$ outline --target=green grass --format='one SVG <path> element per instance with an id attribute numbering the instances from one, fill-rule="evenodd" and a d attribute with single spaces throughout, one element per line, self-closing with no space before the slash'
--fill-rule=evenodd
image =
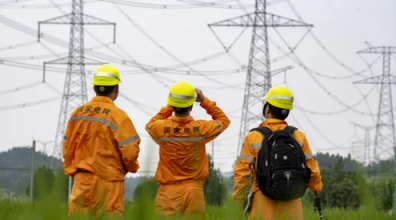
<path id="1" fill-rule="evenodd" d="M 67 213 L 67 205 L 64 203 L 56 202 L 52 199 L 48 199 L 40 202 L 31 203 L 27 201 L 18 201 L 6 199 L 0 201 L 0 219 L 3 220 L 51 220 L 55 219 L 59 220 L 68 219 L 75 220 L 95 219 L 88 215 L 78 217 L 68 218 Z M 366 220 L 377 220 L 375 219 L 387 220 L 396 219 L 396 216 L 391 216 L 384 212 L 377 212 L 374 207 L 367 207 L 365 208 L 361 208 L 357 211 L 337 209 L 329 209 L 323 210 L 324 220 Z M 126 203 L 125 206 L 124 219 L 132 220 L 157 219 L 183 219 L 179 216 L 171 218 L 156 217 L 154 211 L 154 201 L 146 201 L 148 202 L 132 203 Z M 222 220 L 237 219 L 247 219 L 243 212 L 230 201 L 227 201 L 222 208 L 212 207 L 207 207 L 208 219 L 218 219 Z M 314 212 L 312 207 L 306 206 L 304 209 L 304 220 L 319 220 L 318 211 Z M 192 217 L 188 217 L 187 220 L 196 218 Z M 99 218 L 103 220 L 108 218 Z"/>

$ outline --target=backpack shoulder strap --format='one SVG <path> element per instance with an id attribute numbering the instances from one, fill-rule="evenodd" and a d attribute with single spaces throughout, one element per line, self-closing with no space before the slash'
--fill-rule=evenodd
<path id="1" fill-rule="evenodd" d="M 295 127 L 291 126 L 287 126 L 284 128 L 284 132 L 285 131 L 290 134 L 294 137 L 295 136 L 294 133 L 296 130 L 299 130 Z"/>
<path id="2" fill-rule="evenodd" d="M 256 172 L 256 175 L 261 174 L 259 175 L 263 175 L 267 177 L 267 183 L 265 184 L 269 185 L 270 178 L 268 178 L 270 174 L 270 167 L 269 169 L 270 161 L 270 156 L 271 150 L 269 146 L 267 144 L 268 138 L 272 135 L 273 131 L 267 127 L 263 126 L 264 127 L 260 127 L 252 129 L 251 131 L 257 131 L 264 135 L 264 138 L 262 142 L 262 146 L 259 151 L 258 156 L 258 158 L 260 158 L 264 160 L 265 161 L 259 160 L 258 160 L 258 164 Z"/>
<path id="3" fill-rule="evenodd" d="M 269 136 L 273 133 L 272 130 L 267 127 L 263 126 L 264 127 L 258 127 L 251 130 L 249 131 L 257 131 L 264 135 L 264 137 L 268 137 Z"/>

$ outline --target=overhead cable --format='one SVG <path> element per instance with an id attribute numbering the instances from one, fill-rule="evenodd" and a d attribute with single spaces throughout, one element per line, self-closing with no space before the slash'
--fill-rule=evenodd
<path id="1" fill-rule="evenodd" d="M 366 101 L 368 95 L 372 93 L 376 87 L 377 86 L 373 86 L 373 87 L 368 93 L 364 95 L 362 93 L 363 98 L 357 102 L 353 104 L 349 107 L 346 107 L 345 109 L 337 110 L 338 111 L 325 112 L 321 112 L 309 110 L 300 106 L 295 102 L 296 109 L 298 109 L 302 111 L 310 114 L 319 115 L 325 115 L 329 116 L 332 115 L 336 115 L 350 111 L 351 109 L 350 107 L 354 107 L 353 108 Z M 362 114 L 367 115 L 377 115 L 374 113 L 366 113 L 362 112 Z"/>
<path id="2" fill-rule="evenodd" d="M 26 4 L 22 5 L 18 4 L 19 5 L 0 5 L 0 8 L 5 9 L 42 9 L 49 8 L 53 8 L 56 7 L 50 4 Z M 72 5 L 72 3 L 62 3 L 57 5 L 60 7 L 67 7 Z M 101 0 L 84 0 L 84 4 L 87 4 L 97 2 Z"/>
<path id="3" fill-rule="evenodd" d="M 131 19 L 131 17 L 126 14 L 124 10 L 123 10 L 117 5 L 114 6 L 131 22 L 134 26 L 138 28 L 139 32 L 140 31 L 151 41 L 158 47 L 162 50 L 168 55 L 178 62 L 182 64 L 183 62 L 181 61 L 167 50 L 167 49 L 162 46 L 154 39 L 149 35 L 135 22 Z"/>
<path id="4" fill-rule="evenodd" d="M 32 45 L 37 44 L 37 43 L 36 39 L 35 41 L 31 41 L 23 43 L 21 43 L 0 48 L 0 51 L 10 50 L 18 48 L 20 48 Z"/>
<path id="5" fill-rule="evenodd" d="M 21 91 L 27 89 L 37 86 L 42 84 L 42 81 L 37 82 L 33 83 L 30 84 L 15 88 L 6 90 L 4 91 L 0 91 L 0 96 L 12 93 Z"/>
<path id="6" fill-rule="evenodd" d="M 139 25 L 134 21 L 131 18 L 124 10 L 117 5 L 116 4 L 114 5 L 128 20 L 152 42 L 169 56 L 181 64 L 185 63 L 171 53 L 164 47 L 160 44 L 153 38 Z M 226 86 L 232 87 L 236 88 L 236 85 L 229 85 L 214 79 L 203 74 L 201 74 L 204 78 L 206 78 L 211 81 L 215 82 L 221 85 Z M 197 73 L 200 74 L 200 73 L 192 68 L 188 66 L 185 67 L 189 68 L 192 72 L 193 71 Z"/>
<path id="7" fill-rule="evenodd" d="M 23 25 L 15 21 L 4 16 L 0 15 L 0 23 L 2 23 L 8 26 L 20 31 L 24 33 L 32 36 L 36 38 L 37 34 L 35 30 L 25 25 Z M 140 65 L 130 61 L 121 60 L 118 58 L 116 58 L 96 52 L 90 51 L 86 51 L 86 54 L 91 54 L 91 56 L 97 57 L 127 65 L 132 62 L 134 65 Z M 42 37 L 43 40 L 47 41 L 56 45 L 61 46 L 65 48 L 69 48 L 67 42 L 47 34 L 44 34 Z M 238 85 L 226 85 L 230 88 L 234 88 L 241 89 Z M 181 63 L 181 65 L 188 65 L 185 63 Z M 224 88 L 219 88 L 222 89 Z"/>
<path id="8" fill-rule="evenodd" d="M 0 111 L 12 110 L 15 109 L 27 107 L 32 106 L 44 104 L 49 103 L 55 101 L 61 100 L 62 97 L 52 97 L 54 98 L 50 98 L 42 100 L 31 102 L 19 104 L 13 105 L 4 106 L 0 106 Z"/>
<path id="9" fill-rule="evenodd" d="M 311 31 L 310 34 L 313 38 L 324 51 L 336 62 L 345 69 L 357 75 L 360 75 L 361 73 L 360 71 L 356 71 L 349 67 L 344 63 L 337 58 L 334 54 L 330 52 L 314 33 L 315 32 Z M 298 19 L 304 22 L 304 21 L 301 16 L 297 11 L 293 4 L 292 4 L 290 0 L 287 0 L 287 2 L 289 6 L 297 17 L 298 17 Z"/>
<path id="10" fill-rule="evenodd" d="M 228 9 L 240 9 L 243 7 L 250 8 L 254 8 L 253 4 L 241 6 L 239 5 L 231 5 L 217 4 L 215 3 L 211 4 L 207 2 L 205 4 L 204 2 L 192 4 L 184 4 L 180 5 L 174 4 L 162 4 L 144 3 L 135 1 L 117 0 L 99 0 L 99 1 L 111 3 L 120 5 L 138 7 L 142 8 L 159 9 L 189 9 L 206 8 L 211 7 L 209 8 Z"/>
<path id="11" fill-rule="evenodd" d="M 289 55 L 288 56 L 292 61 L 296 63 L 302 65 L 300 66 L 305 67 L 304 69 L 307 74 L 308 72 L 308 76 L 309 76 L 318 84 L 320 88 L 324 91 L 337 102 L 343 106 L 344 106 L 350 109 L 350 110 L 363 115 L 372 115 L 372 114 L 357 110 L 353 107 L 347 104 L 346 104 L 333 94 L 316 78 L 315 78 L 314 74 L 312 74 L 311 70 L 310 72 L 306 66 L 294 52 L 291 53 L 294 55 L 294 58 Z M 283 49 L 279 49 L 285 54 L 287 54 Z M 271 40 L 270 37 L 269 39 Z"/>

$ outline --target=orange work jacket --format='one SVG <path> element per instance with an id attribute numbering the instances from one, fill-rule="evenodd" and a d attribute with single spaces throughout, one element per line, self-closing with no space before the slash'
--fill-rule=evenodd
<path id="1" fill-rule="evenodd" d="M 235 180 L 234 192 L 232 196 L 233 200 L 242 207 L 243 207 L 245 200 L 246 190 L 251 173 L 252 175 L 251 165 L 254 165 L 253 174 L 252 185 L 251 189 L 253 193 L 259 190 L 256 181 L 257 156 L 262 144 L 264 137 L 259 131 L 251 131 L 245 138 L 243 147 L 236 165 L 234 169 L 234 182 Z M 306 158 L 306 164 L 311 170 L 311 178 L 308 186 L 313 192 L 320 193 L 323 186 L 321 179 L 320 170 L 317 162 L 314 158 L 306 137 L 301 131 L 297 130 L 295 132 L 295 137 L 301 146 Z M 269 119 L 260 124 L 260 127 L 266 126 L 273 131 L 280 129 L 284 129 L 287 125 L 286 121 L 275 119 Z"/>
<path id="2" fill-rule="evenodd" d="M 103 179 L 111 181 L 118 180 L 123 180 L 127 172 L 136 173 L 139 168 L 138 160 L 140 139 L 131 120 L 125 112 L 119 108 L 115 106 L 114 102 L 108 97 L 97 96 L 87 103 L 74 110 L 68 122 L 63 142 L 63 147 L 64 169 L 65 174 L 73 177 L 78 169 L 86 170 L 91 172 Z"/>
<path id="3" fill-rule="evenodd" d="M 152 138 L 160 147 L 160 156 L 155 178 L 156 181 L 163 184 L 176 182 L 176 181 L 192 179 L 202 180 L 206 180 L 209 174 L 208 169 L 208 161 L 205 146 L 205 144 L 211 141 L 222 133 L 230 125 L 230 120 L 220 108 L 212 101 L 205 97 L 200 106 L 204 108 L 213 120 L 195 120 L 190 116 L 182 118 L 172 116 L 173 108 L 168 105 L 162 108 L 159 113 L 152 118 L 146 125 L 146 130 Z"/>

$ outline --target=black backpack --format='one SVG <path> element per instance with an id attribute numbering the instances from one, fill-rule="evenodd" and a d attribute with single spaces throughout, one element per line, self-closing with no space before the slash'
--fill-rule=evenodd
<path id="1" fill-rule="evenodd" d="M 256 178 L 257 183 L 260 190 L 263 194 L 275 201 L 282 201 L 300 198 L 305 194 L 311 175 L 311 170 L 305 165 L 305 156 L 300 145 L 294 138 L 294 131 L 298 129 L 288 125 L 284 130 L 277 130 L 273 132 L 268 127 L 261 127 L 250 130 L 253 131 L 258 131 L 264 135 L 262 146 L 258 153 L 257 161 Z"/>

